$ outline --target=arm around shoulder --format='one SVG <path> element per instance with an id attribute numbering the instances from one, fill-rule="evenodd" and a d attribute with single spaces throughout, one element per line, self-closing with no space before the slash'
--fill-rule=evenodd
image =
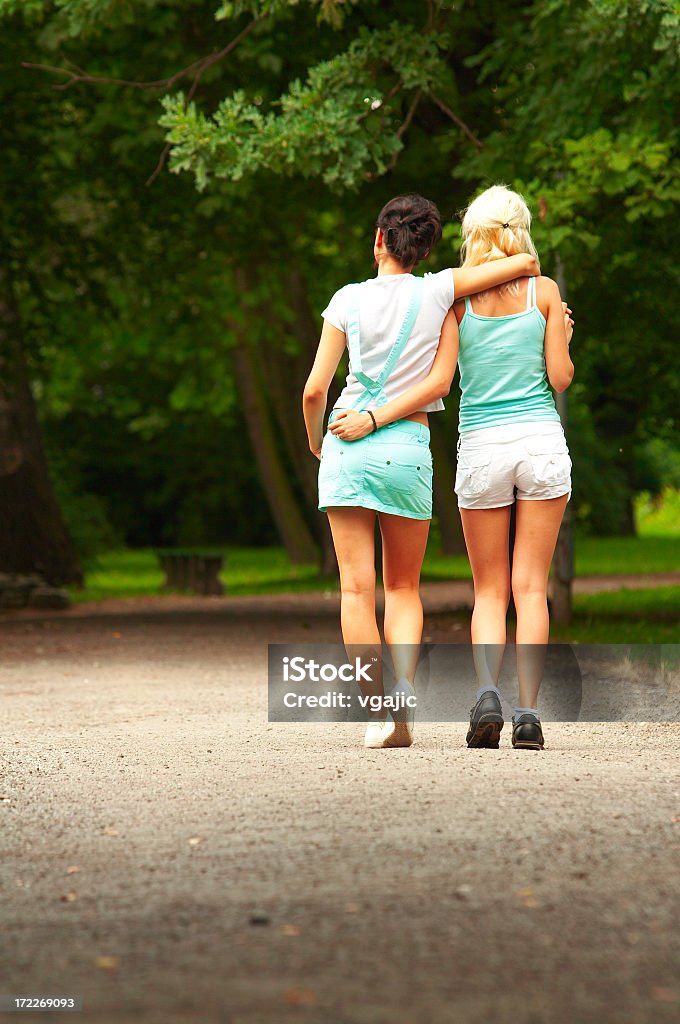
<path id="1" fill-rule="evenodd" d="M 527 253 L 520 253 L 474 266 L 457 268 L 452 269 L 454 284 L 455 297 L 459 298 L 479 292 L 522 277 L 537 276 L 540 271 L 535 257 Z"/>

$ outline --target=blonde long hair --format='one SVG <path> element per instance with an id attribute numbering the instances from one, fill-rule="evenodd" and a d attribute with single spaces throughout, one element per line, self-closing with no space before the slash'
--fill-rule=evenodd
<path id="1" fill-rule="evenodd" d="M 528 253 L 539 259 L 530 234 L 531 212 L 522 196 L 503 185 L 494 185 L 483 192 L 470 204 L 464 214 L 462 224 L 463 242 L 461 250 L 461 266 L 466 267 L 474 266 L 519 253 Z M 518 283 L 514 281 L 499 287 L 513 294 L 518 292 Z"/>

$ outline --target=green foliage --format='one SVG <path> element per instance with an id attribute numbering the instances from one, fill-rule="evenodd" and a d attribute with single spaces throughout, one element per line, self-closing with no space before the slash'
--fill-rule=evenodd
<path id="1" fill-rule="evenodd" d="M 680 489 L 668 485 L 660 494 L 653 496 L 646 492 L 641 493 L 636 500 L 636 512 L 639 535 L 645 538 L 649 536 L 680 536 Z"/>
<path id="2" fill-rule="evenodd" d="M 172 167 L 176 172 L 187 170 L 195 175 L 198 188 L 204 190 L 211 176 L 236 182 L 261 171 L 320 179 L 334 190 L 356 189 L 369 173 L 381 175 L 403 146 L 399 132 L 401 121 L 398 101 L 389 101 L 394 91 L 429 90 L 441 76 L 441 36 L 423 34 L 417 27 L 398 25 L 381 32 L 362 29 L 346 51 L 309 69 L 305 84 L 295 79 L 275 104 L 279 111 L 264 109 L 261 95 L 250 99 L 242 89 L 221 102 L 212 116 L 203 115 L 194 102 L 187 105 L 183 93 L 163 100 L 166 113 L 161 119 L 172 147 Z"/>
<path id="3" fill-rule="evenodd" d="M 82 473 L 77 461 L 68 458 L 65 452 L 52 453 L 50 469 L 51 477 L 62 514 L 80 557 L 86 568 L 100 551 L 107 550 L 121 546 L 122 540 L 110 520 L 106 499 L 84 491 Z"/>
<path id="4" fill-rule="evenodd" d="M 534 3 L 523 20 L 509 17 L 495 41 L 469 62 L 479 67 L 480 80 L 493 83 L 500 122 L 487 138 L 483 152 L 459 165 L 457 175 L 487 179 L 508 178 L 521 188 L 543 214 L 534 232 L 544 251 L 559 248 L 576 275 L 584 265 L 578 249 L 595 249 L 608 233 L 610 208 L 630 223 L 669 216 L 680 200 L 680 128 L 674 114 L 680 40 L 680 7 L 672 0 L 614 0 L 554 0 Z"/>
<path id="5" fill-rule="evenodd" d="M 336 286 L 371 273 L 370 234 L 378 207 L 394 193 L 417 190 L 437 200 L 447 217 L 490 181 L 504 180 L 526 192 L 535 213 L 535 235 L 548 274 L 560 251 L 578 326 L 572 346 L 577 376 L 569 397 L 577 520 L 582 528 L 601 532 L 630 523 L 631 497 L 641 486 L 652 495 L 673 479 L 668 447 L 655 455 L 650 438 L 672 444 L 677 425 L 679 313 L 671 298 L 680 282 L 674 253 L 678 198 L 678 126 L 675 103 L 680 16 L 671 0 L 541 0 L 532 4 L 356 0 L 240 0 L 199 4 L 185 0 L 0 0 L 5 60 L 0 71 L 0 99 L 13 116 L 2 125 L 3 256 L 10 262 L 32 379 L 53 457 L 70 465 L 71 492 L 94 493 L 118 534 L 136 541 L 216 538 L 226 522 L 244 541 L 272 535 L 243 428 L 230 355 L 242 337 L 266 354 L 305 359 L 319 324 L 316 315 Z M 74 83 L 57 92 L 42 73 L 19 69 L 19 61 L 83 68 L 90 74 L 133 81 L 162 79 L 227 44 L 255 19 L 261 19 L 226 59 L 206 70 L 189 102 L 191 73 L 167 91 Z M 455 261 L 456 230 L 450 224 L 430 269 Z M 150 188 L 143 184 L 157 164 L 166 136 L 174 177 L 162 172 Z M 304 282 L 311 313 L 305 317 L 291 295 L 290 270 Z M 273 405 L 281 361 L 264 357 L 265 383 Z M 256 515 L 237 515 L 242 495 L 255 496 Z M 473 146 L 465 127 L 484 143 Z"/>
<path id="6" fill-rule="evenodd" d="M 570 392 L 570 438 L 575 468 L 574 504 L 581 525 L 601 534 L 632 527 L 631 496 L 640 486 L 656 491 L 663 483 L 658 475 L 653 481 L 643 448 L 650 437 L 677 437 L 677 402 L 680 374 L 673 338 L 680 332 L 680 314 L 666 296 L 680 284 L 674 227 L 680 196 L 680 127 L 674 112 L 680 42 L 680 8 L 669 0 L 609 2 L 605 0 L 564 0 L 533 3 L 520 18 L 511 6 L 497 23 L 493 41 L 467 62 L 493 91 L 495 122 L 482 151 L 457 164 L 455 175 L 472 183 L 504 180 L 526 194 L 535 215 L 533 231 L 546 272 L 555 274 L 554 253 L 560 252 L 577 327 L 572 345 L 577 374 Z"/>
<path id="7" fill-rule="evenodd" d="M 216 13 L 217 20 L 233 19 L 246 12 L 261 18 L 273 15 L 284 14 L 301 5 L 301 0 L 231 0 L 231 2 L 222 2 Z M 304 0 L 307 4 L 319 9 L 318 17 L 320 21 L 327 21 L 336 28 L 341 28 L 349 8 L 360 0 Z"/>
<path id="8" fill-rule="evenodd" d="M 23 15 L 26 19 L 31 20 L 45 15 L 47 4 L 42 0 L 0 0 L 0 16 L 7 17 L 17 14 Z"/>
<path id="9" fill-rule="evenodd" d="M 165 0 L 51 0 L 0 0 L 0 16 L 20 15 L 29 24 L 45 24 L 40 38 L 42 44 L 49 50 L 55 50 L 63 43 L 73 39 L 82 39 L 98 33 L 132 25 L 145 15 L 156 15 L 156 9 L 165 6 Z"/>

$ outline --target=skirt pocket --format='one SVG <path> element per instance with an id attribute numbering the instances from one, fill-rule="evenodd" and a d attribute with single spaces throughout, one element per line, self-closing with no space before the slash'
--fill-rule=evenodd
<path id="1" fill-rule="evenodd" d="M 335 505 L 359 505 L 366 451 L 366 439 L 350 442 L 345 442 L 328 433 L 323 441 L 318 476 L 319 508 L 323 509 Z"/>
<path id="2" fill-rule="evenodd" d="M 342 443 L 331 434 L 327 433 L 324 437 L 322 444 L 320 461 L 319 466 L 319 482 L 323 481 L 326 484 L 333 482 L 339 477 L 342 471 L 344 454 L 343 450 L 340 446 Z"/>
<path id="3" fill-rule="evenodd" d="M 401 513 L 418 518 L 430 518 L 432 513 L 432 457 L 428 444 L 374 445 L 366 462 L 364 480 L 364 495 L 375 502 L 373 506 L 395 514 Z"/>

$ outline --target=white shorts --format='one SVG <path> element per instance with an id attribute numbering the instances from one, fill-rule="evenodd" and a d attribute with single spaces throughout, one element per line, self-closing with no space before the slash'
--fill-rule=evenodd
<path id="1" fill-rule="evenodd" d="M 544 500 L 571 494 L 571 462 L 562 425 L 555 421 L 539 421 L 495 426 L 462 433 L 458 443 L 458 457 L 455 488 L 460 509 L 489 509 L 513 504 L 515 500 Z"/>

